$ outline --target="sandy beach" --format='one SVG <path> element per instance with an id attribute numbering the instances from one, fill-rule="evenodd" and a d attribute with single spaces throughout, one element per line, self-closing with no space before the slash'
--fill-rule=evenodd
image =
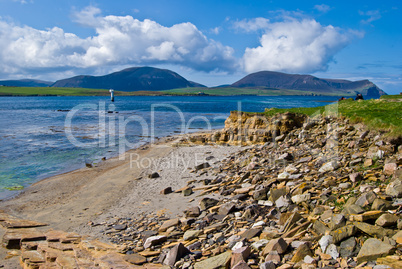
<path id="1" fill-rule="evenodd" d="M 46 223 L 48 226 L 37 228 L 44 231 L 51 230 L 61 230 L 67 232 L 75 232 L 82 235 L 107 242 L 107 238 L 102 231 L 102 226 L 88 224 L 104 223 L 111 219 L 132 217 L 142 213 L 153 213 L 162 212 L 167 216 L 175 216 L 182 213 L 188 207 L 197 205 L 199 199 L 184 197 L 181 192 L 164 195 L 159 192 L 169 186 L 174 191 L 186 186 L 187 182 L 200 181 L 207 176 L 198 176 L 190 171 L 197 165 L 203 163 L 208 159 L 211 166 L 241 148 L 234 146 L 216 146 L 192 145 L 176 146 L 177 142 L 181 140 L 180 136 L 162 138 L 156 143 L 147 145 L 128 151 L 122 156 L 109 159 L 91 168 L 86 167 L 42 180 L 30 186 L 14 198 L 0 202 L 0 211 L 19 218 Z M 19 257 L 6 258 L 9 253 L 6 248 L 0 248 L 0 268 L 20 268 Z M 149 178 L 150 174 L 157 172 L 160 176 L 156 178 Z M 4 230 L 0 229 L 0 237 L 3 237 Z M 195 197 L 196 192 L 190 197 Z"/>
<path id="2" fill-rule="evenodd" d="M 114 217 L 126 217 L 145 212 L 155 212 L 162 211 L 167 215 L 173 216 L 183 212 L 188 206 L 197 204 L 198 200 L 184 196 L 180 193 L 173 193 L 169 195 L 161 195 L 160 191 L 170 186 L 174 191 L 187 186 L 187 182 L 203 180 L 203 176 L 199 177 L 189 171 L 197 165 L 207 161 L 212 165 L 230 154 L 241 149 L 235 146 L 204 146 L 196 145 L 174 146 L 180 138 L 167 137 L 156 143 L 126 152 L 122 161 L 121 156 L 107 160 L 92 168 L 85 168 L 45 179 L 30 186 L 15 198 L 0 203 L 0 210 L 18 217 L 46 223 L 53 229 L 57 229 L 102 237 L 95 228 L 91 228 L 86 224 L 101 222 Z M 155 172 L 159 173 L 160 177 L 149 179 L 148 175 Z"/>

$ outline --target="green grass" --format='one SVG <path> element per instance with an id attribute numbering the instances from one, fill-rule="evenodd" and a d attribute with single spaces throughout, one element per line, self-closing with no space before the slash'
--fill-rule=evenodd
<path id="1" fill-rule="evenodd" d="M 290 112 L 309 115 L 312 116 L 320 114 L 323 115 L 336 115 L 348 117 L 353 122 L 361 122 L 370 128 L 387 131 L 389 136 L 394 137 L 398 137 L 402 136 L 402 95 L 398 95 L 391 98 L 385 98 L 359 101 L 347 100 L 325 106 L 318 107 L 281 109 L 276 108 L 268 109 L 262 113 L 267 116 L 271 116 L 279 113 Z"/>
<path id="2" fill-rule="evenodd" d="M 402 99 L 402 95 L 384 95 L 380 97 L 380 99 L 391 100 L 398 100 Z"/>
<path id="3" fill-rule="evenodd" d="M 291 95 L 317 95 L 317 93 L 312 91 L 308 91 L 290 90 L 284 89 L 262 88 L 246 88 L 224 87 L 211 88 L 199 87 L 192 88 L 181 88 L 162 91 L 164 93 L 171 95 L 196 95 L 200 92 L 210 95 L 226 96 L 237 95 L 251 95 L 268 96 Z M 336 96 L 340 93 L 334 94 L 336 93 L 329 93 L 325 95 L 331 95 Z M 319 95 L 324 95 L 320 93 Z"/>
<path id="4" fill-rule="evenodd" d="M 109 89 L 101 89 L 79 88 L 51 87 L 18 87 L 0 86 L 0 96 L 109 96 L 110 94 Z M 137 91 L 133 92 L 115 91 L 115 96 L 139 96 L 137 95 L 145 96 L 166 95 L 166 93 L 157 91 Z"/>
<path id="5" fill-rule="evenodd" d="M 46 87 L 16 87 L 0 86 L 0 96 L 95 96 L 105 96 L 110 95 L 109 90 L 103 89 L 96 89 L 74 88 L 68 88 Z M 120 92 L 114 92 L 117 94 Z"/>
<path id="6" fill-rule="evenodd" d="M 118 92 L 117 96 L 118 95 L 133 96 L 159 96 L 166 95 L 166 93 L 159 91 L 135 91 L 133 92 Z"/>
<path id="7" fill-rule="evenodd" d="M 115 96 L 149 96 L 172 95 L 196 95 L 200 92 L 210 95 L 221 96 L 246 95 L 272 96 L 289 95 L 303 95 L 301 96 L 309 95 L 338 96 L 341 94 L 345 96 L 349 96 L 347 94 L 336 92 L 317 93 L 312 91 L 305 91 L 281 89 L 263 88 L 245 88 L 223 87 L 212 88 L 198 87 L 191 88 L 182 88 L 160 91 L 137 91 L 133 92 L 115 91 Z M 0 86 L 0 96 L 109 96 L 109 89 L 70 88 L 54 87 L 18 87 Z M 396 96 L 383 96 L 384 99 L 392 99 Z"/>

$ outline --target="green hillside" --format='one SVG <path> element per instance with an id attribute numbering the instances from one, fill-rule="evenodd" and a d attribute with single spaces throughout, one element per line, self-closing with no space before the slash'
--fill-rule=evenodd
<path id="1" fill-rule="evenodd" d="M 110 95 L 109 89 L 98 89 L 78 88 L 56 87 L 18 87 L 0 86 L 0 96 L 106 96 Z M 130 95 L 155 95 L 162 94 L 159 92 L 129 92 L 115 91 L 115 96 Z"/>
<path id="2" fill-rule="evenodd" d="M 201 94 L 219 96 L 246 95 L 270 96 L 291 95 L 311 95 L 334 96 L 338 96 L 342 95 L 346 97 L 354 97 L 355 94 L 348 95 L 343 93 L 335 93 L 331 92 L 327 93 L 319 93 L 311 91 L 265 88 L 242 88 L 232 87 L 218 87 L 214 88 L 198 87 L 190 87 L 159 91 L 137 91 L 131 92 L 115 91 L 115 96 L 149 96 L 172 95 L 197 95 Z M 0 86 L 0 96 L 106 96 L 110 95 L 109 89 L 71 88 L 73 87 L 22 87 Z"/>
<path id="3" fill-rule="evenodd" d="M 259 87 L 251 88 L 224 87 L 209 88 L 201 87 L 196 87 L 192 88 L 181 88 L 162 91 L 167 94 L 178 95 L 196 95 L 202 93 L 209 95 L 229 96 L 232 95 L 254 95 L 267 96 L 290 95 L 309 95 L 318 94 L 311 91 L 289 90 L 282 89 L 264 88 L 257 88 Z"/>
<path id="4" fill-rule="evenodd" d="M 115 96 L 133 96 L 131 95 L 142 96 L 169 95 L 197 95 L 201 92 L 210 95 L 228 96 L 233 95 L 264 95 L 268 96 L 287 95 L 309 95 L 313 93 L 311 92 L 293 90 L 263 89 L 253 88 L 239 88 L 227 87 L 223 88 L 187 87 L 188 88 L 183 88 L 161 91 L 139 91 L 131 92 L 115 91 Z M 106 96 L 110 95 L 109 89 L 96 89 L 82 88 L 60 87 L 20 87 L 0 86 L 0 96 Z"/>

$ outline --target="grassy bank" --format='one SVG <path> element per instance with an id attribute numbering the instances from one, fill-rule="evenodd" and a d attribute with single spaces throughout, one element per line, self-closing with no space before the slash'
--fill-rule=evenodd
<path id="1" fill-rule="evenodd" d="M 242 95 L 256 95 L 267 96 L 290 95 L 312 95 L 312 92 L 307 92 L 292 90 L 264 89 L 242 88 L 233 88 L 229 87 L 219 88 L 208 88 L 197 87 L 193 88 L 184 88 L 161 91 L 137 91 L 131 92 L 115 91 L 115 96 L 149 96 L 172 95 L 198 95 L 201 91 L 207 95 L 221 96 Z M 71 88 L 51 87 L 20 87 L 0 86 L 0 96 L 106 96 L 110 94 L 108 89 Z"/>
<path id="2" fill-rule="evenodd" d="M 311 116 L 320 114 L 325 115 L 338 115 L 347 117 L 353 122 L 360 122 L 373 129 L 387 131 L 389 136 L 394 137 L 398 137 L 402 136 L 402 95 L 390 95 L 377 99 L 358 101 L 354 101 L 351 99 L 346 100 L 325 106 L 310 108 L 302 108 L 280 109 L 276 108 L 268 109 L 262 114 L 269 116 L 279 113 L 290 112 L 304 114 Z"/>
<path id="3" fill-rule="evenodd" d="M 272 96 L 276 96 L 291 95 L 293 96 L 298 95 L 317 95 L 317 93 L 311 91 L 289 90 L 285 89 L 263 88 L 246 88 L 224 87 L 209 88 L 201 87 L 196 87 L 192 88 L 182 88 L 167 90 L 163 91 L 164 93 L 174 95 L 196 95 L 201 92 L 207 95 L 221 96 L 244 95 Z M 328 96 L 334 95 L 336 94 L 329 93 Z M 325 95 L 320 93 L 319 95 Z M 337 96 L 340 95 L 338 92 Z"/>
<path id="4" fill-rule="evenodd" d="M 97 89 L 75 88 L 68 88 L 46 87 L 18 87 L 0 86 L 0 96 L 105 96 L 110 95 L 109 90 L 103 89 Z"/>
<path id="5" fill-rule="evenodd" d="M 0 86 L 0 96 L 109 96 L 110 94 L 109 89 L 101 89 L 79 88 L 51 87 L 20 87 Z M 115 96 L 155 96 L 166 95 L 166 93 L 157 91 L 140 91 L 130 92 L 118 91 L 114 91 Z"/>
<path id="6" fill-rule="evenodd" d="M 253 95 L 260 96 L 341 96 L 341 95 L 349 97 L 343 93 L 335 92 L 337 93 L 331 92 L 319 93 L 311 91 L 292 90 L 268 88 L 246 88 L 224 87 L 209 88 L 201 87 L 196 87 L 192 88 L 186 87 L 188 88 L 182 88 L 159 91 L 135 91 L 131 92 L 119 91 L 115 91 L 115 96 L 150 96 L 173 95 L 198 95 L 202 93 L 206 95 L 219 96 Z M 73 88 L 61 87 L 22 87 L 0 86 L 0 96 L 106 96 L 110 94 L 108 89 Z"/>

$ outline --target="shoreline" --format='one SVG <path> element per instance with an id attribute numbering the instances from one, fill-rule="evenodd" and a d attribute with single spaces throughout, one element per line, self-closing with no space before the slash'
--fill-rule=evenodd
<path id="1" fill-rule="evenodd" d="M 34 182 L 24 187 L 20 190 L 12 190 L 4 189 L 0 191 L 0 204 L 5 201 L 13 199 L 17 197 L 24 192 L 28 188 L 33 185 L 43 180 L 62 175 L 78 170 L 85 168 L 86 164 L 81 165 L 70 168 L 65 167 L 51 176 L 42 175 L 37 177 Z M 156 137 L 154 144 L 158 144 L 168 139 L 183 136 L 190 135 L 194 135 L 206 133 L 211 132 L 222 129 L 222 127 L 218 127 L 210 130 L 206 130 L 198 129 L 193 131 L 189 130 L 189 132 L 185 134 L 178 134 L 174 132 L 163 137 Z M 108 159 L 104 160 L 99 159 L 99 162 L 95 163 L 95 167 L 102 165 L 105 161 L 109 161 L 110 159 L 119 158 L 120 154 L 115 155 L 111 155 Z M 145 143 L 133 149 L 128 149 L 123 155 L 131 151 L 137 150 L 137 149 L 151 145 L 151 142 L 143 142 Z M 5 195 L 2 198 L 2 192 Z"/>
<path id="2" fill-rule="evenodd" d="M 97 216 L 106 212 L 110 213 L 109 209 L 118 204 L 121 199 L 127 198 L 127 191 L 142 180 L 148 180 L 147 174 L 153 173 L 153 169 L 160 170 L 157 166 L 171 154 L 186 154 L 187 149 L 190 149 L 188 164 L 192 164 L 190 168 L 195 166 L 197 161 L 193 151 L 194 148 L 201 149 L 200 155 L 206 152 L 213 152 L 213 148 L 218 146 L 206 146 L 196 147 L 194 145 L 177 147 L 173 144 L 184 137 L 189 137 L 214 132 L 214 129 L 182 135 L 177 135 L 160 138 L 153 144 L 148 143 L 135 149 L 131 149 L 124 153 L 124 160 L 120 160 L 121 155 L 109 159 L 91 168 L 85 167 L 43 179 L 30 185 L 18 194 L 5 200 L 0 201 L 0 211 L 22 218 L 34 220 L 47 223 L 53 228 L 69 231 L 80 232 L 82 227 Z M 167 176 L 167 180 L 156 184 L 160 191 L 164 188 L 163 184 L 168 184 L 170 180 L 178 189 L 178 182 L 174 182 L 174 177 L 178 172 L 178 167 L 171 167 L 173 172 Z M 138 166 L 130 167 L 130 158 L 134 153 Z M 139 195 L 140 200 L 147 197 Z M 232 147 L 224 147 L 223 152 L 227 149 Z M 179 182 L 184 185 L 185 181 Z M 115 178 L 118 174 L 120 178 Z"/>
<path id="3" fill-rule="evenodd" d="M 253 94 L 237 94 L 229 95 L 208 94 L 204 95 L 194 94 L 156 94 L 152 95 L 142 94 L 136 95 L 115 95 L 115 97 L 139 97 L 137 96 L 145 97 L 167 97 L 182 96 L 187 97 L 185 96 L 192 97 L 234 97 L 238 96 L 243 97 L 251 96 L 270 97 L 332 97 L 336 98 L 343 97 L 354 98 L 356 95 L 348 95 L 314 94 L 315 95 L 309 94 L 288 94 L 290 95 L 284 94 L 271 95 Z M 0 99 L 2 97 L 110 97 L 110 95 L 54 95 L 50 94 L 44 95 L 0 95 Z M 372 98 L 374 99 L 380 99 L 379 98 Z"/>

